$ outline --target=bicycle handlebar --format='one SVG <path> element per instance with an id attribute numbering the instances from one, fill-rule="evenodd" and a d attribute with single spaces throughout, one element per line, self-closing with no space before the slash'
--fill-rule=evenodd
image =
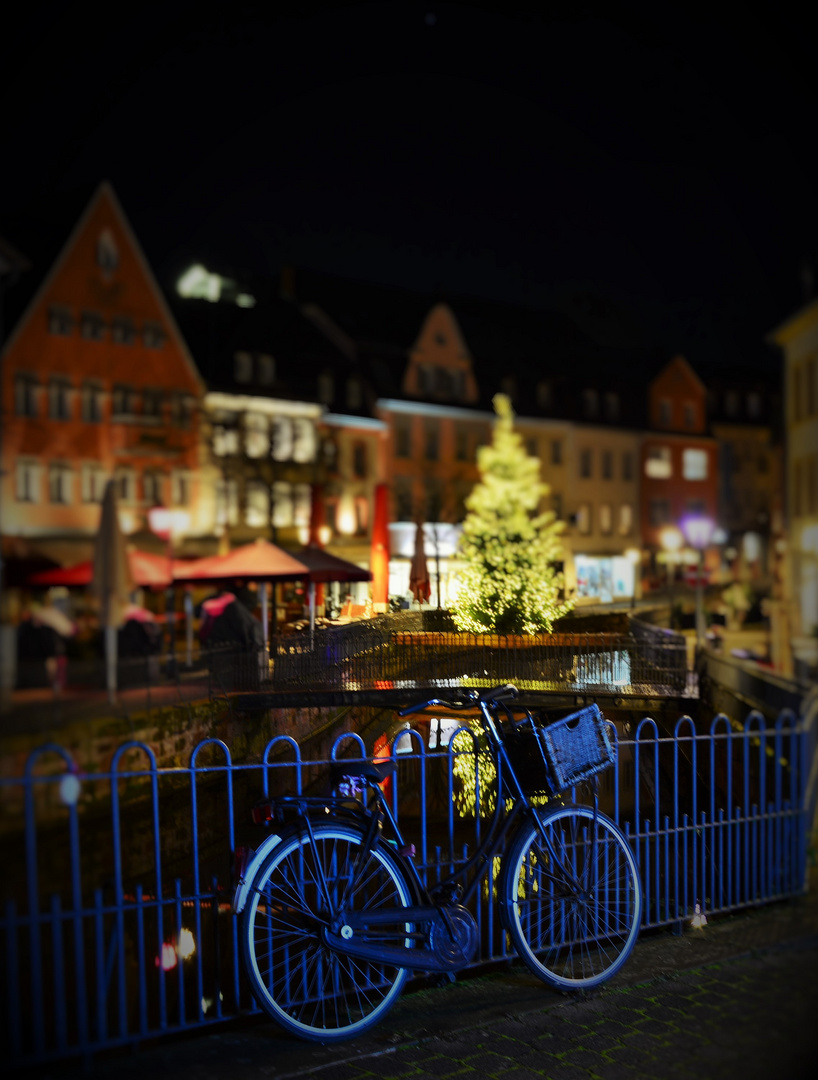
<path id="1" fill-rule="evenodd" d="M 465 701 L 450 701 L 434 698 L 399 710 L 398 715 L 402 717 L 418 712 L 430 707 L 439 706 L 452 711 L 472 708 L 476 705 L 495 703 L 515 698 L 519 695 L 517 688 L 511 684 L 504 684 L 487 690 L 480 694 L 472 690 Z"/>

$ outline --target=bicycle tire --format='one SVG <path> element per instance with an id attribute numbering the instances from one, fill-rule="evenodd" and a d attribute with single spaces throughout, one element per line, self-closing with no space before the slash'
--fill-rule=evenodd
<path id="1" fill-rule="evenodd" d="M 295 827 L 287 831 L 256 874 L 243 915 L 241 945 L 244 964 L 254 997 L 263 1010 L 288 1032 L 310 1041 L 333 1042 L 357 1036 L 378 1022 L 394 1004 L 409 974 L 409 969 L 351 957 L 334 951 L 321 941 L 320 928 L 331 921 L 343 896 L 345 911 L 410 905 L 413 897 L 402 870 L 387 848 L 379 845 L 361 856 L 362 832 L 353 825 L 329 823 L 313 823 L 314 849 L 305 830 Z M 394 926 L 378 927 L 379 940 L 387 944 L 405 944 L 413 925 L 399 919 Z M 355 855 L 364 860 L 354 866 Z"/>
<path id="2" fill-rule="evenodd" d="M 568 806 L 537 812 L 540 824 L 561 864 L 569 870 L 567 878 L 549 851 L 536 822 L 529 820 L 521 826 L 504 860 L 500 886 L 506 926 L 518 954 L 532 972 L 550 986 L 563 992 L 594 988 L 609 979 L 625 964 L 638 936 L 642 914 L 642 896 L 637 867 L 629 845 L 613 820 L 587 806 Z"/>

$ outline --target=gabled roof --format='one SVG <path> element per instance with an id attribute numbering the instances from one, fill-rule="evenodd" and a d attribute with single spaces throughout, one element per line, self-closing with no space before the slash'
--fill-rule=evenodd
<path id="1" fill-rule="evenodd" d="M 9 350 L 50 286 L 74 251 L 75 246 L 100 204 L 107 204 L 131 251 L 163 322 L 175 339 L 175 344 L 193 382 L 203 389 L 201 377 L 177 325 L 171 310 L 113 189 L 108 181 L 101 181 L 66 233 L 60 226 L 65 226 L 62 216 L 75 209 L 79 193 L 54 201 L 42 218 L 35 216 L 17 227 L 28 234 L 27 250 L 32 252 L 33 273 L 24 279 L 24 288 L 16 295 L 11 290 L 12 302 L 6 310 L 11 329 L 4 344 L 4 351 Z"/>

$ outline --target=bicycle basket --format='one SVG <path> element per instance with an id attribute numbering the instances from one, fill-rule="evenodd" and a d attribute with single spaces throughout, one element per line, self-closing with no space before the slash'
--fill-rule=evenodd
<path id="1" fill-rule="evenodd" d="M 596 704 L 544 726 L 538 725 L 530 715 L 507 737 L 505 744 L 512 766 L 524 792 L 529 795 L 558 793 L 596 774 L 615 762 L 615 750 L 608 733 L 607 724 Z"/>

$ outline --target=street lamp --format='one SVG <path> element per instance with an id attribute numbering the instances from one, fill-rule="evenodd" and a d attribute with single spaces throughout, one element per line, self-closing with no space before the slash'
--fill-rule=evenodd
<path id="1" fill-rule="evenodd" d="M 176 670 L 175 653 L 175 613 L 173 567 L 173 544 L 174 536 L 182 535 L 188 530 L 190 523 L 190 514 L 187 510 L 168 508 L 157 504 L 148 510 L 148 523 L 152 532 L 167 543 L 168 572 L 168 585 L 166 593 L 166 617 L 168 641 L 167 670 L 168 675 L 174 675 Z"/>
<path id="2" fill-rule="evenodd" d="M 704 641 L 705 634 L 703 600 L 703 553 L 710 543 L 716 528 L 715 523 L 709 518 L 703 515 L 690 515 L 682 520 L 681 527 L 688 542 L 698 553 L 696 581 L 696 640 L 697 648 L 701 647 Z"/>
<path id="3" fill-rule="evenodd" d="M 675 566 L 678 559 L 678 554 L 684 541 L 683 533 L 677 526 L 666 526 L 661 531 L 659 537 L 660 543 L 666 555 L 669 592 L 670 618 L 669 620 L 671 629 L 673 628 L 675 581 Z"/>

